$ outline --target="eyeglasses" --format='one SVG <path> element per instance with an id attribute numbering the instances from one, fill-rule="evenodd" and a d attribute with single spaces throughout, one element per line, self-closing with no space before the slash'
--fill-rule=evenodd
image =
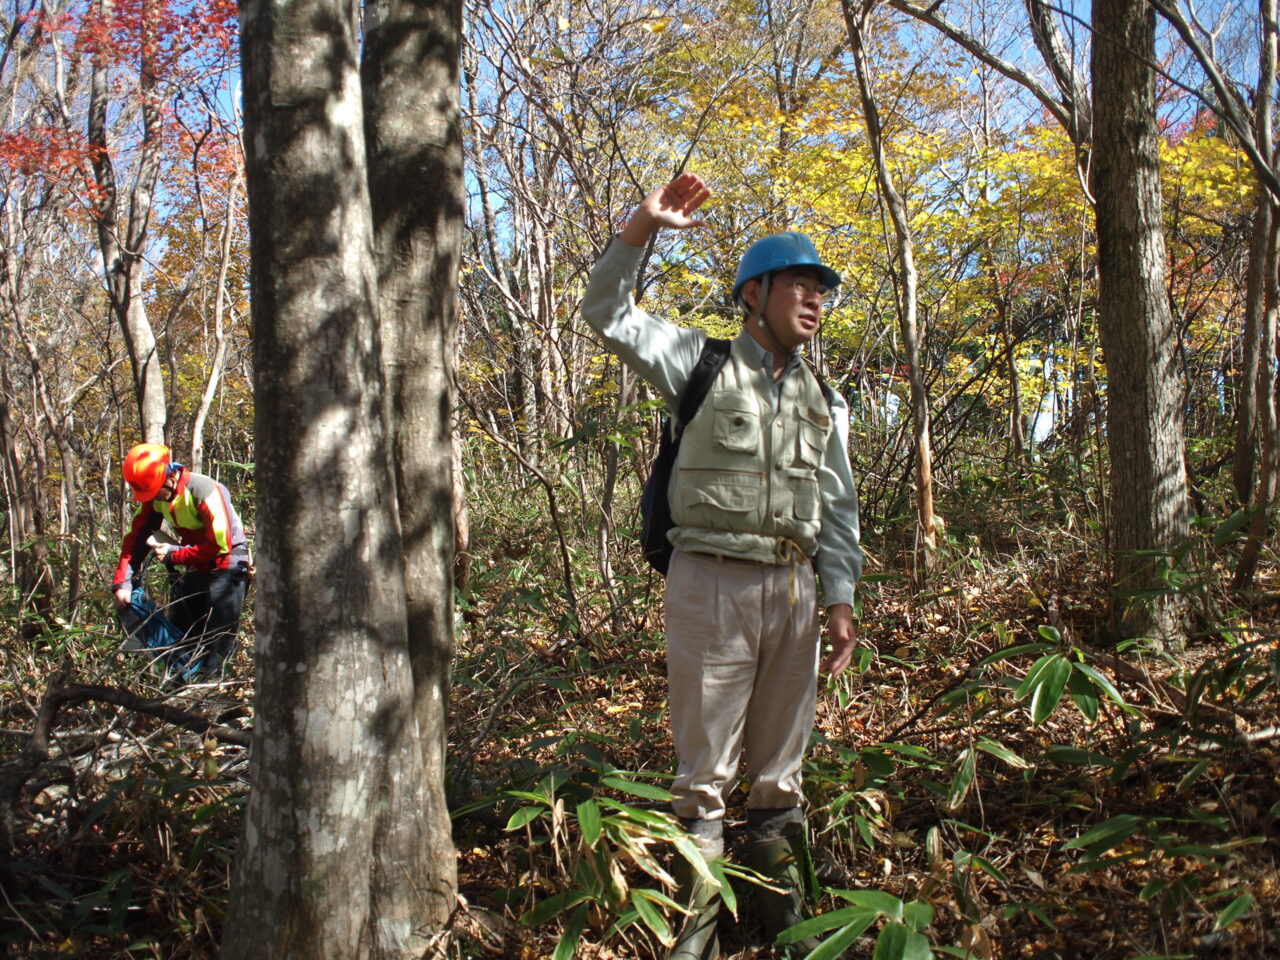
<path id="1" fill-rule="evenodd" d="M 815 294 L 823 301 L 824 305 L 830 304 L 834 298 L 834 292 L 814 279 L 801 276 L 786 278 L 780 278 L 777 282 L 784 288 L 799 296 L 806 298 Z"/>

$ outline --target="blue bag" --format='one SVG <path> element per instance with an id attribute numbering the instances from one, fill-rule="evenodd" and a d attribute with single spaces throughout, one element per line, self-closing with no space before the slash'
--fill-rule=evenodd
<path id="1" fill-rule="evenodd" d="M 193 645 L 185 643 L 183 633 L 159 608 L 143 586 L 135 586 L 132 592 L 129 606 L 119 611 L 119 620 L 128 638 L 124 650 L 130 652 L 150 651 L 157 659 L 163 659 L 168 671 L 180 675 L 183 681 L 189 682 L 197 678 L 204 670 L 206 660 L 213 661 L 212 655 L 206 655 L 192 663 Z"/>

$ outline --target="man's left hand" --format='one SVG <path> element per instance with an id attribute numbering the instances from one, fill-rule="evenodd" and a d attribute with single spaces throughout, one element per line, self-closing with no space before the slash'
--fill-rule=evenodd
<path id="1" fill-rule="evenodd" d="M 163 542 L 153 542 L 152 547 L 154 556 L 161 562 L 168 562 L 172 553 L 178 548 L 175 545 Z"/>
<path id="2" fill-rule="evenodd" d="M 851 660 L 857 637 L 857 633 L 852 620 L 852 607 L 847 604 L 835 604 L 827 608 L 827 636 L 832 648 L 832 652 L 819 663 L 821 671 L 836 677 L 847 668 Z"/>

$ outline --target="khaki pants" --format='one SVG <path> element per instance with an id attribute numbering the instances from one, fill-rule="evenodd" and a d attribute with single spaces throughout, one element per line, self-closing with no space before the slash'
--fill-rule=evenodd
<path id="1" fill-rule="evenodd" d="M 676 551 L 667 578 L 665 607 L 670 715 L 678 762 L 673 807 L 675 814 L 685 819 L 716 819 L 723 816 L 726 799 L 736 785 L 740 760 L 745 759 L 745 774 L 750 783 L 747 807 L 757 809 L 793 808 L 801 803 L 801 765 L 815 718 L 819 642 L 816 589 L 812 565 L 762 566 Z"/>

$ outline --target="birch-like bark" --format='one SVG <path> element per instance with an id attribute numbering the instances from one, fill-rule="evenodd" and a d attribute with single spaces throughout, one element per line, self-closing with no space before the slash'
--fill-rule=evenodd
<path id="1" fill-rule="evenodd" d="M 150 218 L 162 151 L 162 122 L 153 57 L 156 21 L 144 0 L 141 19 L 143 35 L 142 59 L 139 71 L 139 93 L 143 122 L 143 137 L 136 176 L 128 195 L 128 213 L 122 224 L 119 215 L 121 199 L 110 152 L 108 118 L 111 87 L 108 62 L 104 51 L 94 52 L 90 89 L 90 100 L 87 130 L 97 191 L 97 231 L 106 288 L 111 306 L 124 338 L 132 364 L 135 397 L 138 403 L 140 439 L 148 442 L 165 443 L 167 407 L 159 354 L 142 296 L 142 275 Z M 108 23 L 112 12 L 112 0 L 97 0 L 99 16 Z"/>
<path id="2" fill-rule="evenodd" d="M 237 173 L 229 187 L 226 200 L 226 212 L 221 229 L 218 267 L 214 290 L 214 349 L 209 361 L 207 379 L 193 420 L 191 442 L 191 465 L 194 470 L 203 472 L 204 448 L 204 427 L 216 396 L 226 364 L 227 346 L 226 321 L 227 294 L 226 281 L 231 258 L 232 242 L 235 231 L 235 205 L 241 186 L 241 178 Z"/>
<path id="3" fill-rule="evenodd" d="M 886 158 L 879 112 L 866 60 L 864 43 L 868 19 L 874 3 L 863 3 L 855 8 L 853 0 L 842 0 L 843 12 L 854 57 L 860 95 L 881 196 L 889 211 L 896 235 L 900 290 L 899 319 L 908 369 L 915 459 L 917 536 L 924 549 L 924 568 L 930 569 L 936 556 L 937 536 L 933 502 L 932 459 L 929 400 L 923 374 L 917 315 L 917 293 L 918 275 L 914 255 L 914 241 L 905 204 L 897 189 Z"/>

